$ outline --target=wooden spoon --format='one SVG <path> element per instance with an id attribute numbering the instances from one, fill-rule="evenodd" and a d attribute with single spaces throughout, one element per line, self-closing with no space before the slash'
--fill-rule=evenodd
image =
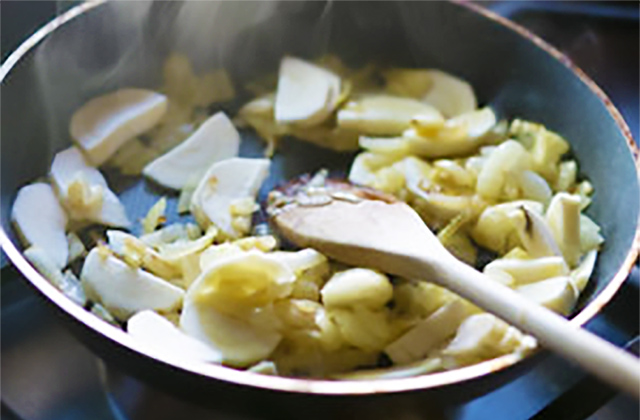
<path id="1" fill-rule="evenodd" d="M 374 191 L 334 181 L 321 185 L 296 182 L 270 194 L 268 209 L 271 219 L 283 236 L 300 247 L 312 247 L 334 259 L 351 265 L 375 268 L 387 273 L 413 279 L 428 279 L 436 282 L 537 338 L 546 347 L 574 362 L 600 378 L 640 399 L 640 363 L 638 359 L 587 331 L 569 324 L 566 319 L 527 299 L 511 289 L 495 281 L 453 257 L 441 244 L 415 211 L 406 204 Z"/>

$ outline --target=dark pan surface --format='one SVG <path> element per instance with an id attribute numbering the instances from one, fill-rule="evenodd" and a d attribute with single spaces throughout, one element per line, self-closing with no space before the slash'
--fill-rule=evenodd
<path id="1" fill-rule="evenodd" d="M 225 66 L 239 86 L 255 77 L 275 70 L 282 55 L 287 53 L 311 58 L 327 52 L 335 53 L 354 66 L 372 61 L 401 66 L 440 68 L 465 78 L 473 85 L 482 104 L 490 104 L 501 117 L 511 118 L 516 116 L 541 122 L 567 138 L 580 165 L 580 173 L 590 179 L 597 193 L 587 213 L 600 224 L 607 242 L 600 256 L 594 279 L 582 295 L 577 312 L 595 299 L 614 278 L 622 281 L 637 230 L 640 201 L 637 170 L 624 129 L 624 123 L 616 120 L 607 106 L 572 69 L 520 34 L 461 5 L 447 2 L 281 2 L 218 2 L 174 3 L 118 2 L 99 6 L 66 23 L 20 60 L 3 81 L 1 180 L 2 227 L 16 245 L 9 223 L 10 206 L 19 187 L 47 173 L 53 154 L 70 144 L 67 127 L 71 113 L 88 98 L 123 86 L 158 87 L 161 81 L 161 62 L 173 50 L 189 54 L 199 70 Z M 340 175 L 346 171 L 354 155 L 335 153 L 290 139 L 283 142 L 273 162 L 272 171 L 260 194 L 293 177 L 325 167 Z M 73 328 L 97 352 L 142 376 L 169 377 L 191 381 L 205 387 L 214 382 L 140 356 L 91 329 L 85 319 L 72 323 Z M 141 218 L 164 191 L 145 181 L 108 173 L 109 181 L 120 196 L 132 221 Z M 258 157 L 262 155 L 262 143 L 249 131 L 243 131 L 242 156 Z M 424 382 L 406 383 L 391 390 L 413 389 L 434 385 Z M 232 114 L 248 95 L 221 107 Z M 168 215 L 175 219 L 176 195 L 169 195 Z M 586 322 L 608 298 L 598 302 L 580 322 Z M 456 382 L 458 377 L 451 377 L 439 383 Z M 618 287 L 612 287 L 605 294 L 612 295 Z M 299 390 L 315 391 L 309 386 Z M 492 365 L 492 371 L 503 365 Z"/>

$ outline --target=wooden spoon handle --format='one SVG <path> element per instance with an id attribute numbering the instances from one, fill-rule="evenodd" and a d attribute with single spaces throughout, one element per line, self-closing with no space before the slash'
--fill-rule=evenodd
<path id="1" fill-rule="evenodd" d="M 442 285 L 468 299 L 478 306 L 491 312 L 502 319 L 537 338 L 543 345 L 567 359 L 576 363 L 599 378 L 640 399 L 640 360 L 599 337 L 571 324 L 563 317 L 529 300 L 515 291 L 493 280 L 471 267 L 454 259 L 434 266 L 432 258 L 411 258 L 406 263 L 405 270 L 412 273 L 412 278 L 421 278 L 420 273 L 429 273 L 434 275 Z"/>

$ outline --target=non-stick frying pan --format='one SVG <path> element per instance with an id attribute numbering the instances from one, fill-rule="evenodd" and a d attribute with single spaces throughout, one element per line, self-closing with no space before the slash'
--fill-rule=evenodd
<path id="1" fill-rule="evenodd" d="M 69 145 L 68 122 L 73 110 L 93 96 L 124 86 L 157 87 L 161 81 L 161 63 L 173 50 L 188 54 L 200 71 L 224 66 L 238 84 L 276 70 L 280 57 L 286 53 L 311 58 L 330 51 L 355 66 L 371 62 L 404 66 L 440 68 L 467 79 L 475 88 L 481 103 L 490 104 L 502 118 L 520 117 L 541 122 L 569 139 L 583 175 L 592 181 L 596 193 L 588 214 L 601 225 L 606 241 L 590 284 L 582 295 L 572 319 L 576 326 L 584 324 L 606 304 L 624 281 L 638 254 L 640 191 L 638 183 L 638 151 L 620 114 L 597 86 L 560 53 L 520 27 L 468 4 L 447 2 L 210 2 L 141 2 L 85 3 L 58 17 L 26 41 L 2 64 L 2 140 L 1 168 L 2 248 L 24 277 L 87 346 L 112 365 L 176 394 L 227 410 L 277 418 L 320 417 L 396 417 L 400 412 L 427 414 L 433 405 L 474 397 L 536 365 L 536 355 L 516 364 L 516 357 L 506 356 L 462 369 L 413 378 L 362 382 L 303 380 L 257 375 L 213 365 L 203 372 L 184 360 L 168 360 L 139 348 L 124 332 L 106 323 L 72 303 L 45 280 L 24 259 L 9 223 L 10 208 L 19 187 L 46 174 L 54 153 Z M 285 141 L 275 158 L 272 173 L 262 193 L 288 178 L 324 167 L 343 174 L 354 155 L 335 153 L 289 139 Z M 111 183 L 120 194 L 132 220 L 141 217 L 162 191 L 142 180 L 108 174 Z M 256 157 L 262 153 L 261 142 L 249 132 L 244 132 L 241 154 Z M 241 96 L 236 102 L 221 107 L 232 114 L 247 96 Z M 176 197 L 172 197 L 168 213 L 174 213 Z"/>

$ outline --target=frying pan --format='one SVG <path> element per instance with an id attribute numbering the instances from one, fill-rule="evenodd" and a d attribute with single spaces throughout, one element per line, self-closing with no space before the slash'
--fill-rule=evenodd
<path id="1" fill-rule="evenodd" d="M 521 362 L 509 355 L 466 368 L 414 378 L 371 381 L 321 381 L 262 376 L 213 365 L 204 370 L 184 360 L 170 359 L 139 347 L 125 333 L 80 308 L 55 289 L 28 264 L 11 229 L 8 215 L 16 192 L 23 185 L 46 174 L 54 154 L 69 145 L 68 122 L 73 111 L 91 97 L 125 86 L 156 88 L 161 82 L 162 61 L 174 50 L 187 54 L 198 70 L 226 67 L 237 85 L 275 70 L 284 53 L 311 58 L 331 51 L 354 67 L 372 61 L 400 66 L 440 68 L 467 79 L 475 88 L 481 103 L 491 105 L 502 118 L 521 117 L 543 123 L 569 140 L 582 174 L 592 181 L 596 194 L 587 213 L 601 225 L 606 241 L 590 284 L 583 293 L 571 318 L 576 326 L 583 325 L 609 301 L 625 279 L 638 254 L 640 191 L 638 183 L 638 150 L 623 119 L 604 93 L 563 55 L 522 28 L 470 4 L 451 2 L 111 2 L 98 1 L 79 5 L 44 26 L 16 50 L 0 68 L 2 84 L 1 222 L 0 241 L 8 258 L 80 340 L 111 365 L 174 394 L 230 412 L 282 418 L 294 417 L 396 417 L 401 413 L 428 413 L 433 407 L 474 397 L 534 367 L 541 352 Z M 343 174 L 354 155 L 338 154 L 287 138 L 274 159 L 272 173 L 260 194 L 289 178 L 324 167 Z M 162 190 L 141 180 L 107 173 L 110 183 L 120 195 L 132 221 L 143 216 Z M 261 156 L 262 143 L 250 132 L 243 132 L 242 156 Z M 238 101 L 215 107 L 233 113 L 248 96 L 239 95 Z M 170 197 L 168 214 L 175 214 L 176 197 Z"/>

